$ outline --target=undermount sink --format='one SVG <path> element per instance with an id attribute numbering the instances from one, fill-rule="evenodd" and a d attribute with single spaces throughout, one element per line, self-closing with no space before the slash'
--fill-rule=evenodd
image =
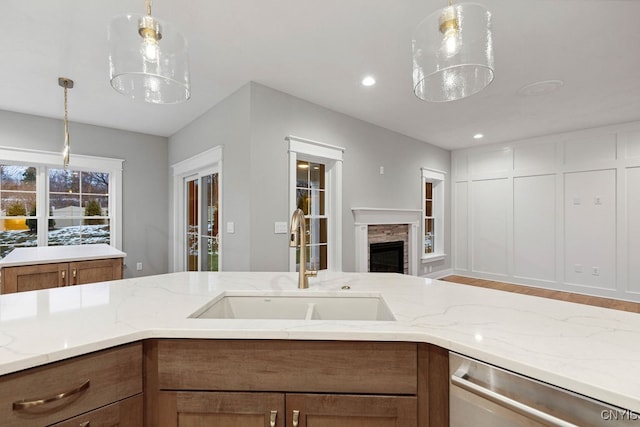
<path id="1" fill-rule="evenodd" d="M 304 320 L 354 320 L 377 321 L 391 321 L 396 320 L 381 295 L 372 294 L 340 296 L 319 293 L 307 294 L 284 295 L 280 293 L 239 293 L 225 292 L 196 311 L 188 318 L 211 319 L 281 319 Z"/>

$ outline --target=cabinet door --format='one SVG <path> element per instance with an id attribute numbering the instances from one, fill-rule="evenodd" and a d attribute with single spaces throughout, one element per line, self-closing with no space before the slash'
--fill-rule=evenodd
<path id="1" fill-rule="evenodd" d="M 284 427 L 284 394 L 278 393 L 233 393 L 211 392 L 160 392 L 158 402 L 158 426 L 163 427 L 200 427 L 204 426 L 227 427 Z"/>
<path id="2" fill-rule="evenodd" d="M 69 263 L 69 273 L 71 277 L 71 284 L 76 285 L 106 281 L 120 279 L 122 279 L 122 258 L 118 258 L 114 259 L 110 259 L 79 261 Z"/>
<path id="3" fill-rule="evenodd" d="M 143 401 L 142 394 L 135 396 L 90 412 L 51 426 L 52 427 L 80 427 L 138 427 L 143 425 Z"/>
<path id="4" fill-rule="evenodd" d="M 7 267 L 2 269 L 2 294 L 52 288 L 60 286 L 64 286 L 70 283 L 67 271 L 68 263 L 54 263 L 52 264 L 46 264 L 25 266 Z"/>
<path id="5" fill-rule="evenodd" d="M 287 426 L 308 427 L 417 427 L 417 397 L 403 396 L 326 395 L 312 394 L 287 394 L 286 401 L 287 415 Z"/>

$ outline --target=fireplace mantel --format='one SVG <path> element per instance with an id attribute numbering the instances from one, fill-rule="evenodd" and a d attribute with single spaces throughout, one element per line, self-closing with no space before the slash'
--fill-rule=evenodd
<path id="1" fill-rule="evenodd" d="M 356 272 L 368 272 L 368 225 L 396 224 L 407 224 L 409 237 L 408 248 L 408 273 L 411 275 L 418 275 L 418 238 L 420 223 L 422 216 L 422 211 L 418 210 L 406 209 L 366 208 L 351 208 L 354 216 L 355 234 L 355 268 Z"/>

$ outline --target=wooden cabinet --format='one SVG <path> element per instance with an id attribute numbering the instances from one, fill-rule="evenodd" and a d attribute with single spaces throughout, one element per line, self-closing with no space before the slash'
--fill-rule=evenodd
<path id="1" fill-rule="evenodd" d="M 385 396 L 363 395 L 280 393 L 264 393 L 260 392 L 246 393 L 212 392 L 159 392 L 159 425 L 169 427 L 195 427 L 207 425 L 219 427 L 283 427 L 287 426 L 310 427 L 394 427 L 398 426 L 409 427 L 418 425 L 416 417 L 417 411 L 415 397 L 405 396 Z"/>
<path id="2" fill-rule="evenodd" d="M 141 425 L 143 412 L 142 399 L 142 344 L 136 343 L 87 355 L 0 377 L 0 418 L 3 426 L 47 425 L 64 422 L 59 425 L 82 425 L 88 420 L 92 426 L 108 425 L 135 426 Z M 76 424 L 71 423 L 71 419 L 78 420 Z"/>
<path id="3" fill-rule="evenodd" d="M 447 392 L 448 363 L 442 371 L 437 355 L 447 355 L 431 345 L 400 342 L 374 342 L 243 340 L 150 340 L 145 343 L 146 370 L 145 374 L 146 426 L 188 427 L 201 425 L 263 427 L 329 427 L 444 426 L 448 423 L 448 400 L 441 395 Z"/>
<path id="4" fill-rule="evenodd" d="M 213 426 L 220 427 L 285 427 L 285 410 L 284 393 L 242 393 L 220 392 L 165 392 L 159 392 L 158 421 L 158 426 L 185 427 Z"/>
<path id="5" fill-rule="evenodd" d="M 139 427 L 143 425 L 143 414 L 144 414 L 142 393 L 137 395 L 109 405 L 52 425 L 51 427 Z"/>
<path id="6" fill-rule="evenodd" d="M 2 294 L 43 289 L 56 287 L 76 285 L 119 279 L 123 279 L 123 258 L 111 258 L 109 259 L 88 260 L 68 262 L 5 267 L 1 268 Z"/>

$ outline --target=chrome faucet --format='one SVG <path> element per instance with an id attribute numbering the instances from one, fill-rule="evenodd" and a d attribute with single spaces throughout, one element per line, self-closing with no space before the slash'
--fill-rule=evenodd
<path id="1" fill-rule="evenodd" d="M 289 247 L 300 247 L 299 265 L 300 263 L 298 286 L 301 289 L 308 289 L 308 277 L 317 277 L 317 270 L 307 270 L 306 266 L 307 262 L 306 257 L 306 225 L 304 213 L 301 209 L 297 208 L 292 214 L 290 232 L 290 238 Z"/>

